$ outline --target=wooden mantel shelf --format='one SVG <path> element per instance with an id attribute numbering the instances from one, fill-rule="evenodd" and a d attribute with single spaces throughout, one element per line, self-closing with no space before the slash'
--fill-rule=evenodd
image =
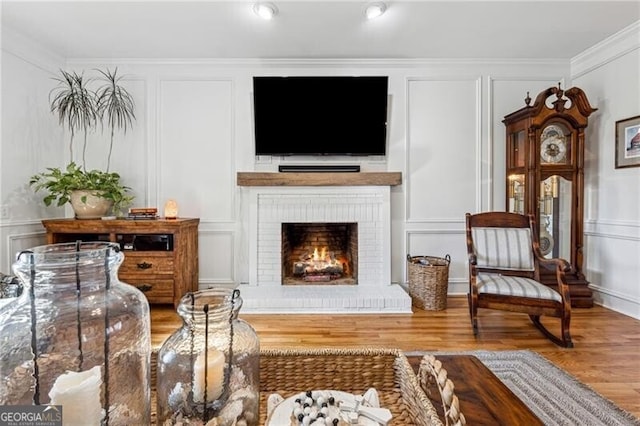
<path id="1" fill-rule="evenodd" d="M 240 186 L 395 186 L 402 184 L 402 177 L 401 172 L 237 172 L 237 185 Z"/>

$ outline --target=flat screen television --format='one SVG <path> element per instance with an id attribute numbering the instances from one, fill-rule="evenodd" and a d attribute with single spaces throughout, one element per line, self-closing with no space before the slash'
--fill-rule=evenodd
<path id="1" fill-rule="evenodd" d="M 287 77 L 257 76 L 253 79 L 255 155 L 289 156 L 294 155 L 320 155 L 381 156 L 386 154 L 388 76 L 293 76 Z"/>

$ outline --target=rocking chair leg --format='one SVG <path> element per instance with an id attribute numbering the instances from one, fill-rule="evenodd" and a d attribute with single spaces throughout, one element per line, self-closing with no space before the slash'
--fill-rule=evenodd
<path id="1" fill-rule="evenodd" d="M 572 348 L 573 346 L 569 332 L 568 326 L 565 323 L 564 318 L 562 321 L 562 338 L 559 338 L 553 334 L 541 323 L 540 319 L 540 315 L 529 315 L 530 318 L 535 326 L 550 340 L 556 344 L 563 347 Z"/>
<path id="2" fill-rule="evenodd" d="M 573 347 L 573 345 L 570 334 L 570 317 L 563 317 L 561 321 L 562 333 L 562 340 L 566 343 L 566 347 L 571 348 Z"/>
<path id="3" fill-rule="evenodd" d="M 473 330 L 474 336 L 477 336 L 478 332 L 477 317 L 477 308 L 472 302 L 472 298 L 471 294 L 468 294 L 468 301 L 470 318 Z"/>

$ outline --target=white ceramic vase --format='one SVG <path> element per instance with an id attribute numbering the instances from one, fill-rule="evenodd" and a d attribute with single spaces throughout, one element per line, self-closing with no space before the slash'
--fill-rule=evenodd
<path id="1" fill-rule="evenodd" d="M 97 195 L 98 191 L 84 190 L 76 190 L 71 193 L 70 200 L 76 219 L 97 219 L 107 215 L 110 211 L 113 205 L 113 201 Z"/>

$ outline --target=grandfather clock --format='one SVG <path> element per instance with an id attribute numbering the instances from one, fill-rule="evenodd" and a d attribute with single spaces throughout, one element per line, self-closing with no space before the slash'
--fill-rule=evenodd
<path id="1" fill-rule="evenodd" d="M 563 91 L 559 85 L 545 90 L 538 94 L 533 104 L 528 94 L 523 108 L 505 116 L 503 122 L 506 126 L 506 178 L 507 190 L 506 199 L 507 211 L 525 214 L 534 214 L 538 223 L 541 250 L 545 257 L 561 257 L 570 262 L 573 269 L 566 275 L 573 307 L 593 307 L 593 296 L 583 273 L 584 167 L 585 132 L 589 115 L 598 109 L 591 107 L 583 91 L 575 87 Z M 541 271 L 541 281 L 546 284 L 554 281 L 554 271 Z"/>

